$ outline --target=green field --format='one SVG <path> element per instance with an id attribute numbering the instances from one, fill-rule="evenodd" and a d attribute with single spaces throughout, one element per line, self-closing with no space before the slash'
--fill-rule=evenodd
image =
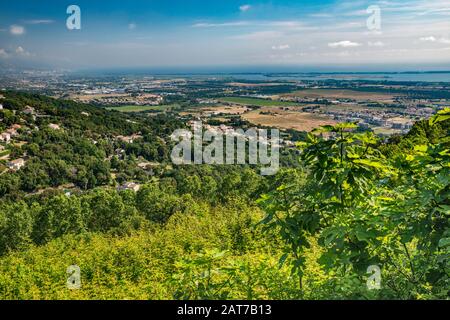
<path id="1" fill-rule="evenodd" d="M 373 128 L 374 133 L 378 135 L 384 135 L 389 136 L 395 134 L 399 134 L 403 131 L 400 130 L 387 128 L 381 127 L 377 127 Z"/>
<path id="2" fill-rule="evenodd" d="M 9 150 L 4 150 L 6 151 L 1 151 L 0 153 L 0 157 L 3 157 L 11 153 L 10 152 Z"/>
<path id="3" fill-rule="evenodd" d="M 173 110 L 171 109 L 178 107 L 178 105 L 170 105 L 150 106 L 146 106 L 126 105 L 128 106 L 110 107 L 105 109 L 109 110 L 113 110 L 123 112 L 125 113 L 136 112 L 159 111 L 161 112 Z"/>
<path id="4" fill-rule="evenodd" d="M 250 105 L 264 107 L 269 106 L 294 106 L 298 105 L 297 103 L 285 102 L 281 101 L 277 101 L 262 99 L 254 98 L 232 97 L 227 97 L 223 98 L 220 98 L 219 101 L 227 103 L 231 103 L 243 105 Z"/>

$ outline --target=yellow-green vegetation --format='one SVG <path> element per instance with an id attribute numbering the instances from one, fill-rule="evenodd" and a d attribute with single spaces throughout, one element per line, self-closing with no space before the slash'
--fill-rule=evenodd
<path id="1" fill-rule="evenodd" d="M 220 207 L 211 208 L 207 205 L 199 205 L 190 214 L 175 214 L 164 227 L 150 227 L 126 237 L 117 237 L 99 234 L 69 235 L 51 242 L 44 246 L 32 248 L 24 252 L 10 254 L 0 260 L 0 299 L 172 299 L 176 298 L 195 299 L 293 299 L 301 297 L 297 277 L 291 274 L 289 265 L 279 266 L 279 258 L 282 253 L 282 245 L 273 234 L 263 233 L 257 225 L 263 216 L 259 209 L 238 203 L 235 208 Z M 312 251 L 308 255 L 309 274 L 305 282 L 306 297 L 315 298 L 315 289 L 323 286 L 325 279 Z M 66 269 L 71 265 L 78 265 L 81 270 L 81 290 L 69 290 L 66 285 L 67 278 Z"/>
<path id="2" fill-rule="evenodd" d="M 0 157 L 2 157 L 6 156 L 10 154 L 10 151 L 9 150 L 5 150 L 5 151 L 0 152 Z"/>

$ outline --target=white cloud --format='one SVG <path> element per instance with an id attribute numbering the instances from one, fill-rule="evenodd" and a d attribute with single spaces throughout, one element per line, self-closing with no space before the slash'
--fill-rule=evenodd
<path id="1" fill-rule="evenodd" d="M 137 27 L 138 26 L 134 23 L 130 23 L 128 26 L 128 29 L 131 30 L 135 30 Z"/>
<path id="2" fill-rule="evenodd" d="M 446 15 L 450 15 L 450 8 L 438 8 L 440 9 L 436 9 L 428 10 L 424 12 L 419 13 L 418 15 L 422 15 L 437 14 Z"/>
<path id="3" fill-rule="evenodd" d="M 369 41 L 368 44 L 369 47 L 384 47 L 385 45 L 386 44 L 381 41 L 377 41 L 373 42 Z"/>
<path id="4" fill-rule="evenodd" d="M 264 28 L 262 27 L 281 28 L 294 29 L 299 31 L 302 30 L 317 30 L 320 28 L 316 27 L 310 26 L 304 23 L 298 21 L 290 20 L 277 20 L 273 21 L 259 20 L 254 20 L 252 21 L 238 21 L 216 22 L 202 22 L 193 24 L 192 27 L 199 28 L 227 27 L 231 27 L 248 26 L 257 27 Z"/>
<path id="5" fill-rule="evenodd" d="M 245 4 L 247 5 L 243 5 L 239 7 L 240 11 L 242 12 L 246 12 L 250 10 L 252 8 L 251 5 Z"/>
<path id="6" fill-rule="evenodd" d="M 14 50 L 8 50 L 8 51 L 2 48 L 0 48 L 0 57 L 1 59 L 12 58 L 17 58 L 32 57 L 33 55 L 22 47 L 23 46 L 19 46 Z"/>
<path id="7" fill-rule="evenodd" d="M 446 38 L 441 38 L 440 37 L 439 42 L 445 44 L 450 44 L 450 39 Z"/>
<path id="8" fill-rule="evenodd" d="M 0 48 L 0 58 L 8 58 L 9 56 L 7 52 L 3 49 Z"/>
<path id="9" fill-rule="evenodd" d="M 17 25 L 11 25 L 10 28 L 10 33 L 13 35 L 23 35 L 25 32 L 25 28 L 23 26 Z"/>
<path id="10" fill-rule="evenodd" d="M 272 50 L 276 50 L 280 51 L 290 49 L 290 45 L 286 45 L 288 44 L 284 45 L 272 46 Z"/>
<path id="11" fill-rule="evenodd" d="M 437 38 L 433 36 L 429 36 L 427 37 L 422 37 L 419 39 L 420 41 L 431 42 L 435 42 L 443 44 L 450 44 L 450 39 L 442 37 L 441 38 Z"/>
<path id="12" fill-rule="evenodd" d="M 271 28 L 284 29 L 289 29 L 293 31 L 307 31 L 318 30 L 318 27 L 311 26 L 299 21 L 289 20 L 277 20 L 271 21 L 261 20 L 245 21 L 239 21 L 213 22 L 201 22 L 193 24 L 192 27 L 197 28 L 206 28 L 245 27 Z"/>
<path id="13" fill-rule="evenodd" d="M 346 40 L 345 41 L 333 42 L 328 44 L 329 47 L 334 48 L 345 48 L 358 47 L 362 45 L 359 43 Z"/>
<path id="14" fill-rule="evenodd" d="M 27 51 L 21 46 L 20 46 L 18 47 L 17 47 L 15 51 L 18 56 L 26 57 L 31 56 L 31 53 Z"/>
<path id="15" fill-rule="evenodd" d="M 420 40 L 421 41 L 435 42 L 438 40 L 433 36 L 429 36 L 427 37 L 421 37 Z"/>

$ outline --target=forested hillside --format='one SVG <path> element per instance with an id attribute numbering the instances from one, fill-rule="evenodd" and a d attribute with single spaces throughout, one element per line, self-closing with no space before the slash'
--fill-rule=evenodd
<path id="1" fill-rule="evenodd" d="M 305 136 L 297 147 L 295 164 L 285 167 L 274 177 L 261 177 L 256 169 L 249 166 L 207 166 L 175 167 L 170 162 L 170 134 L 185 125 L 171 114 L 144 117 L 122 114 L 97 107 L 22 93 L 7 92 L 0 113 L 0 132 L 15 125 L 18 131 L 14 141 L 5 146 L 9 159 L 0 161 L 0 298 L 5 299 L 403 299 L 449 299 L 450 294 L 450 112 L 446 109 L 432 119 L 417 123 L 409 134 L 382 141 L 371 133 L 357 133 L 353 124 L 326 126 Z M 82 287 L 78 290 L 68 290 L 66 269 L 72 265 L 80 266 Z M 381 288 L 369 291 L 367 268 L 378 265 L 381 270 Z M 26 162 L 20 170 L 6 170 L 8 161 L 20 158 Z M 116 187 L 130 181 L 142 184 L 140 190 L 126 190 Z"/>

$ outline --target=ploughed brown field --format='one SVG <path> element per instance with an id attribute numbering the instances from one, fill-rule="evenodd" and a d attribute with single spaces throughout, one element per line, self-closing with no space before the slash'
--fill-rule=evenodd
<path id="1" fill-rule="evenodd" d="M 298 111 L 291 109 L 287 110 L 287 108 L 277 107 L 263 107 L 263 108 L 246 113 L 240 116 L 244 119 L 255 125 L 273 127 L 284 129 L 293 129 L 301 131 L 310 131 L 324 125 L 332 125 L 337 124 L 337 122 L 326 117 L 315 114 Z"/>
<path id="2" fill-rule="evenodd" d="M 223 105 L 218 105 L 214 106 L 189 109 L 183 112 L 180 112 L 180 115 L 184 116 L 187 115 L 198 115 L 200 114 L 204 116 L 211 115 L 240 115 L 252 109 L 247 108 L 249 107 L 238 105 L 229 106 Z"/>

